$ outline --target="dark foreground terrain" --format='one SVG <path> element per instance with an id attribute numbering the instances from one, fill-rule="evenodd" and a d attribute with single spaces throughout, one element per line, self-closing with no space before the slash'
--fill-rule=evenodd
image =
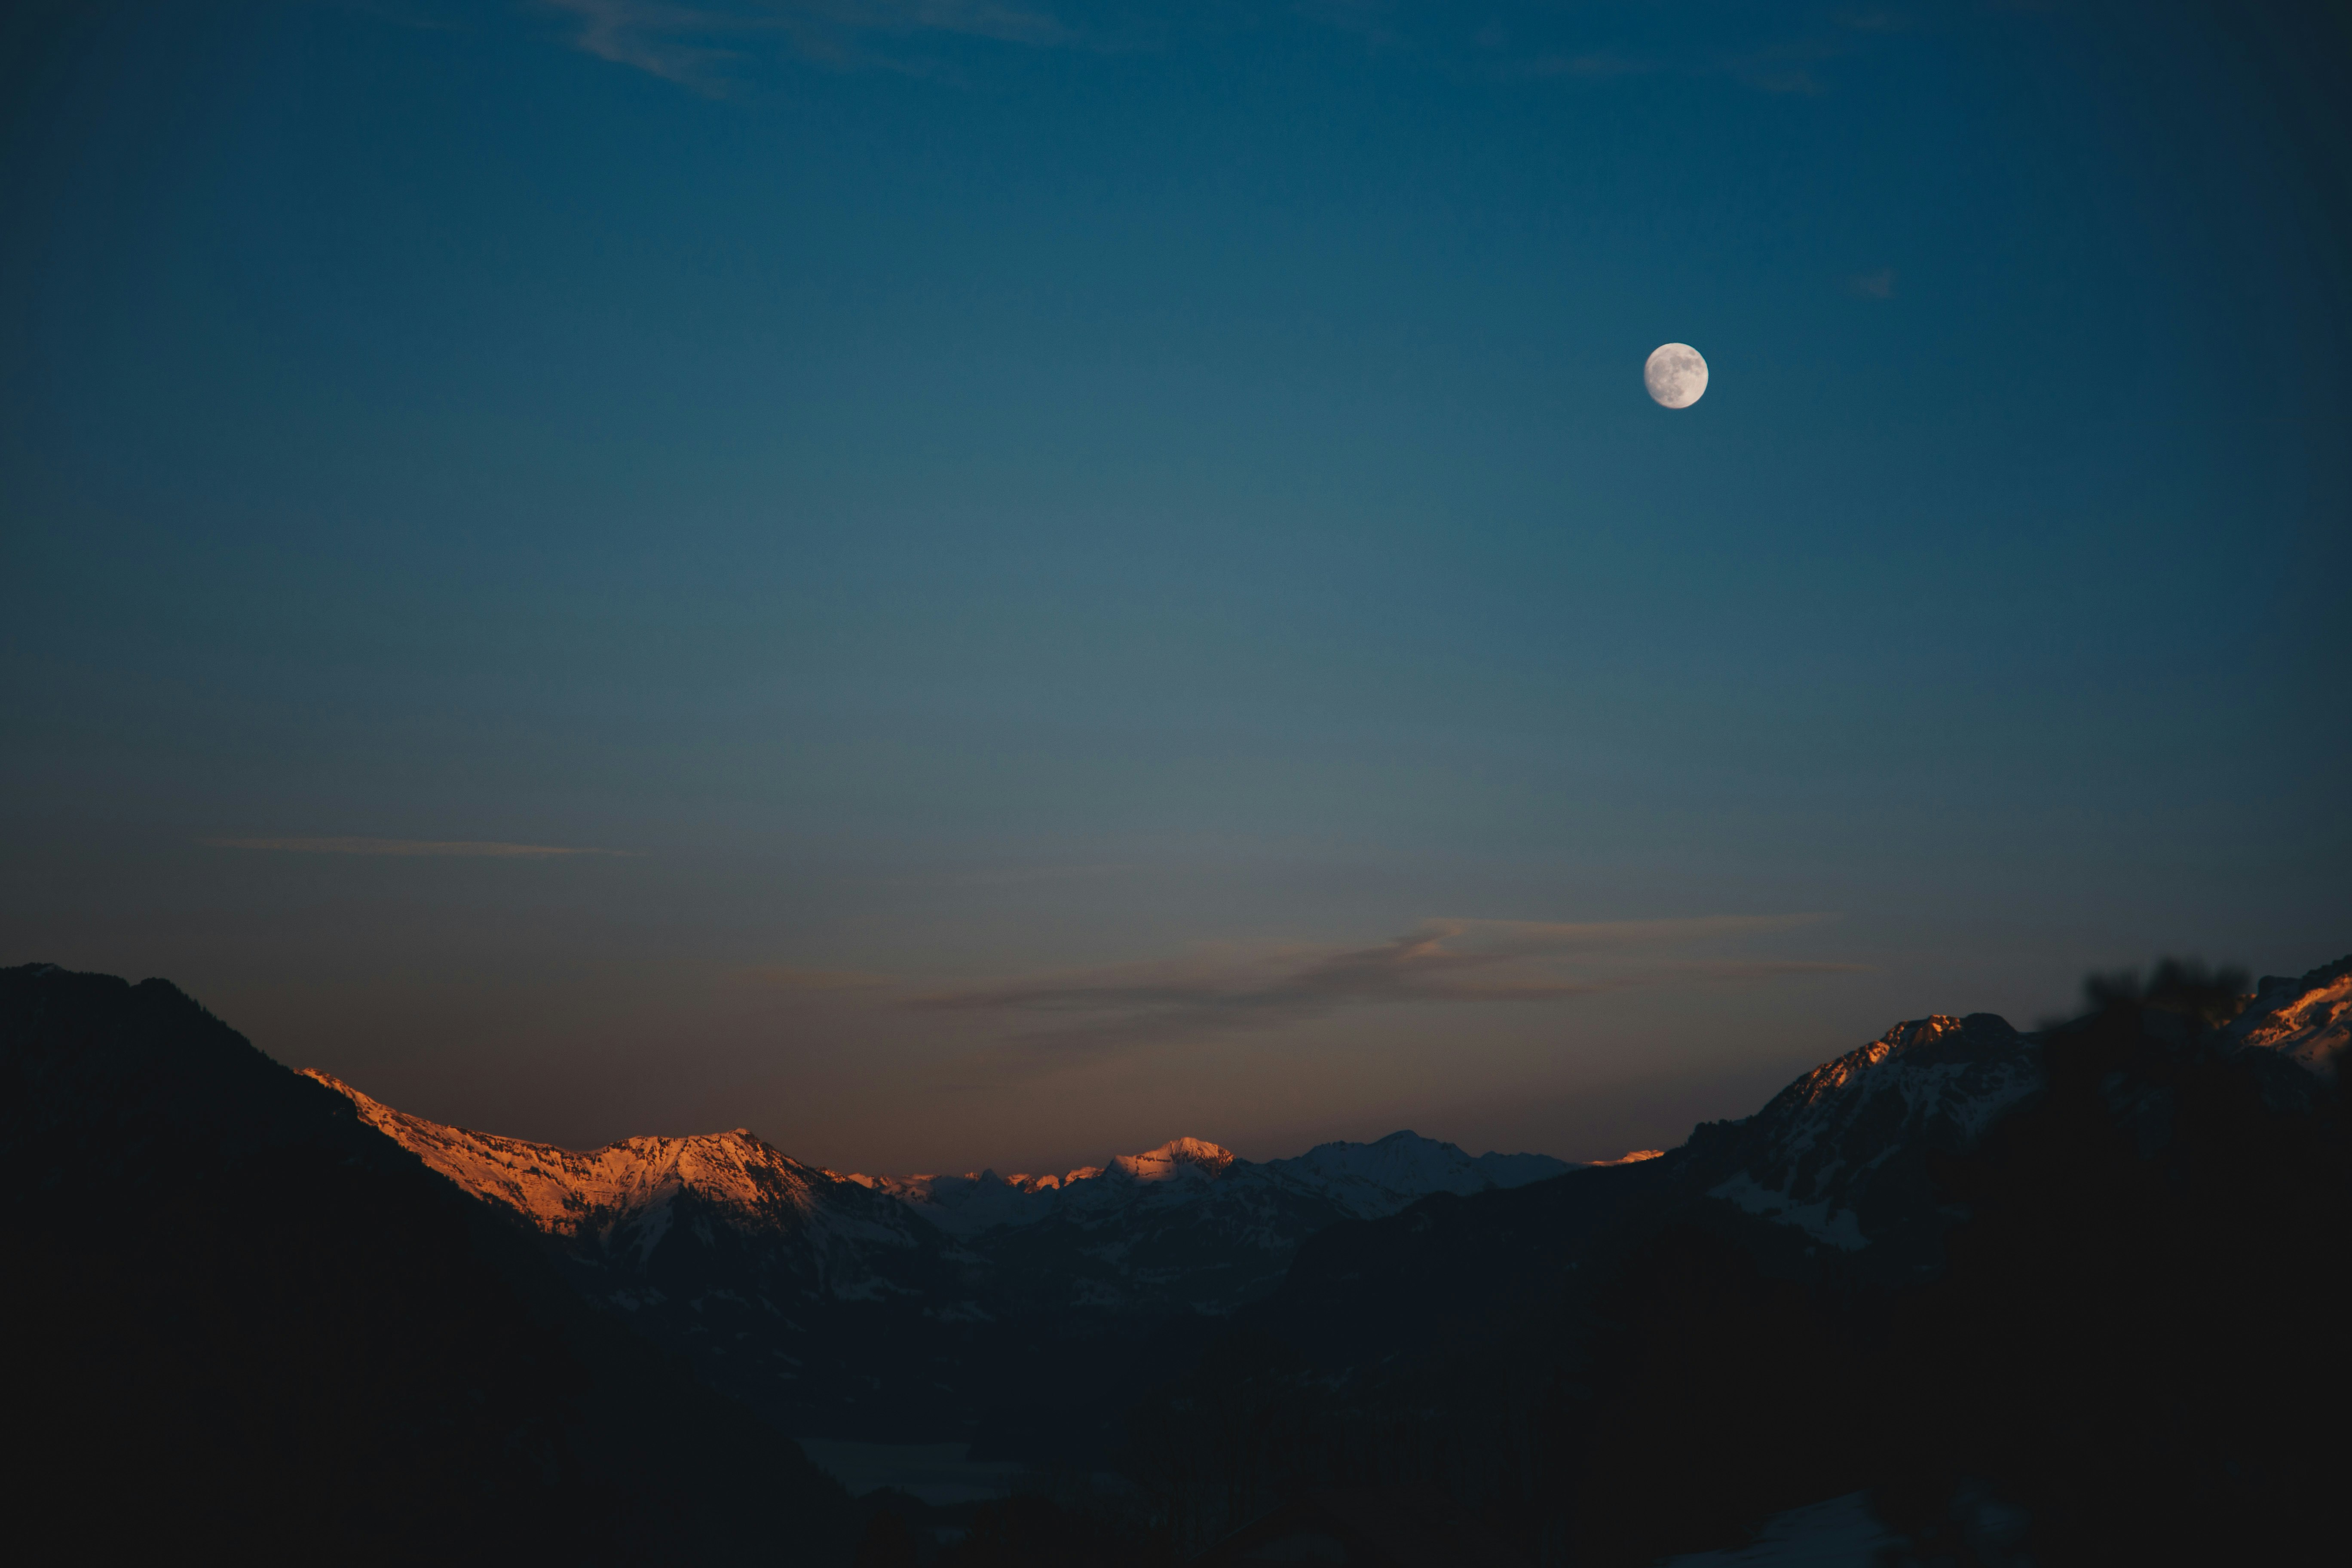
<path id="1" fill-rule="evenodd" d="M 2237 986 L 2173 965 L 2148 984 L 2095 984 L 2088 1015 L 2034 1038 L 1972 1020 L 1947 1038 L 1955 1054 L 1864 1100 L 1854 1094 L 1903 1058 L 1830 1064 L 1746 1122 L 1706 1126 L 1666 1159 L 1463 1200 L 1429 1200 L 1394 1219 L 1334 1227 L 1309 1242 L 1275 1298 L 1243 1317 L 1200 1366 L 1133 1415 L 1134 1470 L 1202 1536 L 1314 1487 L 1440 1488 L 1536 1562 L 1625 1565 L 1743 1542 L 1771 1515 L 1861 1490 L 1907 1541 L 1910 1560 L 1962 1563 L 2332 1562 L 2345 1551 L 2344 1490 L 2352 1444 L 2335 1419 L 2352 1386 L 2341 1302 L 2352 1268 L 2352 1146 L 2336 1078 L 2223 1027 L 2247 1005 Z M 2032 1070 L 2032 1087 L 1974 1138 L 1916 1118 L 1937 1083 L 2012 1049 Z M 1796 1200 L 1838 1181 L 1858 1155 L 1895 1194 L 1861 1246 L 1810 1238 L 1836 1232 Z M 1793 1126 L 1785 1210 L 1759 1214 L 1732 1201 Z M 2341 989 L 2349 963 L 2266 984 L 2262 1001 L 2294 1022 L 2294 999 Z"/>
<path id="2" fill-rule="evenodd" d="M 362 1122 L 343 1098 L 270 1061 L 173 986 L 28 966 L 0 972 L 0 1176 L 20 1199 L 4 1312 L 16 1456 L 6 1472 L 11 1536 L 31 1561 L 232 1560 L 335 1563 L 846 1561 L 856 1526 L 847 1497 L 790 1442 L 579 1300 L 531 1236 L 455 1189 Z"/>
<path id="3" fill-rule="evenodd" d="M 865 1568 L 1085 1568 L 1189 1561 L 1622 1565 L 1747 1542 L 1769 1519 L 1835 1499 L 1864 1499 L 1899 1561 L 1966 1563 L 2338 1562 L 2352 1370 L 2340 1286 L 2352 1273 L 2352 1152 L 2337 1072 L 2352 961 L 2258 988 L 2173 964 L 2148 982 L 2099 982 L 2082 1018 L 2031 1036 L 1987 1016 L 1916 1021 L 1807 1075 L 1744 1121 L 1707 1124 L 1666 1156 L 1332 1222 L 1305 1237 L 1277 1285 L 1156 1345 L 1081 1424 L 1088 1452 L 1042 1445 L 1037 1477 L 1008 1500 L 940 1509 L 888 1490 L 853 1502 L 785 1436 L 579 1290 L 561 1247 L 507 1206 L 469 1195 L 363 1120 L 344 1094 L 276 1065 L 173 987 L 31 966 L 0 972 L 0 1171 L 24 1200 L 5 1307 L 16 1430 L 37 1436 L 6 1480 L 15 1521 L 40 1560 L 187 1554 L 335 1562 L 854 1563 Z"/>

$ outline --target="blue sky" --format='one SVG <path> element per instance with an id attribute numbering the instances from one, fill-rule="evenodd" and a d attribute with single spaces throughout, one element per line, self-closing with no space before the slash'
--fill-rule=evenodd
<path id="1" fill-rule="evenodd" d="M 2294 971 L 2345 952 L 2348 828 L 2344 122 L 2319 86 L 2334 33 L 2290 7 L 1740 5 L 1074 6 L 843 0 L 703 7 L 582 4 L 37 6 L 6 27 L 0 363 L 0 945 L 7 956 L 175 978 L 276 1054 L 423 1114 L 568 1142 L 747 1123 L 803 1157 L 866 1169 L 1066 1164 L 1188 1132 L 1261 1156 L 1393 1128 L 1576 1156 L 1673 1139 L 1908 1016 L 1989 1008 L 2027 1022 L 2065 1005 L 2083 971 L 2179 952 Z M 1708 356 L 1707 396 L 1672 413 L 1642 395 L 1643 357 L 1673 340 Z"/>

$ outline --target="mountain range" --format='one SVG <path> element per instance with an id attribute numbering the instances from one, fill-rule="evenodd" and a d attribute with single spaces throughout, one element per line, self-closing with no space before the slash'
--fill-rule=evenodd
<path id="1" fill-rule="evenodd" d="M 1235 1314 L 1232 1333 L 1129 1414 L 1131 1474 L 1151 1477 L 1153 1510 L 1200 1541 L 1316 1488 L 1435 1488 L 1508 1528 L 1539 1562 L 1648 1563 L 1669 1552 L 1741 1547 L 1773 1517 L 1862 1493 L 1907 1542 L 1905 1562 L 2325 1561 L 2338 1544 L 2330 1497 L 2352 1447 L 2303 1421 L 2316 1389 L 2352 1392 L 2352 1346 L 2333 1333 L 2289 1369 L 2249 1354 L 2289 1324 L 2329 1316 L 2352 1269 L 2352 1133 L 2338 1078 L 2352 1016 L 2352 959 L 2242 991 L 2168 967 L 2144 986 L 2095 983 L 2084 1017 L 2026 1035 L 1990 1015 L 1917 1019 L 1801 1076 L 1748 1119 L 1705 1124 L 1664 1157 L 1465 1199 L 1433 1196 L 1386 1218 L 1333 1225 L 1305 1243 L 1276 1292 Z"/>
<path id="2" fill-rule="evenodd" d="M 2293 1386 L 2231 1373 L 2201 1350 L 2326 1314 L 2352 1231 L 2339 1064 L 2352 1031 L 2352 959 L 2244 990 L 2171 969 L 2142 987 L 2096 984 L 2083 1019 L 2028 1034 L 1989 1014 L 1915 1019 L 1802 1075 L 1748 1119 L 1701 1124 L 1679 1148 L 1587 1163 L 1465 1150 L 1407 1131 L 1258 1163 L 1192 1137 L 1057 1174 L 844 1174 L 798 1161 L 744 1130 L 570 1150 L 425 1121 L 328 1076 L 280 1068 L 173 987 L 26 965 L 0 973 L 0 1173 L 31 1202 L 9 1331 L 35 1355 L 24 1395 L 52 1440 L 13 1486 L 77 1497 L 128 1489 L 148 1512 L 86 1511 L 88 1538 L 129 1545 L 138 1519 L 180 1519 L 265 1552 L 327 1541 L 343 1561 L 485 1560 L 552 1549 L 591 1563 L 738 1554 L 845 1563 L 856 1531 L 845 1499 L 783 1436 L 945 1442 L 1083 1471 L 1116 1465 L 1130 1532 L 1105 1561 L 1159 1561 L 1318 1485 L 1441 1494 L 1534 1562 L 1610 1563 L 1740 1542 L 1769 1514 L 1863 1491 L 1911 1539 L 2002 1561 L 1987 1498 L 2032 1521 L 2039 1562 L 2124 1530 L 2114 1510 L 2162 1492 L 2196 1531 L 2258 1513 L 2292 1523 L 2341 1468 L 2334 1447 L 2280 1447 L 2296 1391 L 2347 1384 L 2343 1336 L 2305 1336 Z"/>
<path id="3" fill-rule="evenodd" d="M 1339 1221 L 1391 1215 L 1430 1194 L 1466 1194 L 1519 1186 L 1582 1167 L 1540 1154 L 1470 1154 L 1405 1131 L 1370 1143 L 1328 1142 L 1297 1157 L 1255 1163 L 1193 1137 L 1060 1174 L 877 1176 L 839 1173 L 797 1161 L 743 1129 L 694 1137 L 635 1137 L 584 1152 L 446 1126 L 396 1110 L 315 1068 L 307 1076 L 349 1099 L 363 1121 L 471 1195 L 499 1206 L 540 1231 L 581 1293 L 695 1363 L 703 1378 L 799 1435 L 916 1440 L 971 1439 L 1054 1387 L 1067 1400 L 1118 1384 L 1157 1339 L 1189 1344 L 1182 1319 L 1220 1317 L 1275 1289 L 1302 1240 Z"/>
<path id="4" fill-rule="evenodd" d="M 1307 1197 L 1327 1200 L 1348 1218 L 1379 1218 L 1435 1191 L 1462 1194 L 1516 1186 L 1583 1167 L 1549 1155 L 1487 1153 L 1473 1158 L 1453 1144 L 1427 1139 L 1407 1130 L 1370 1143 L 1328 1142 L 1301 1155 L 1252 1166 L 1216 1144 L 1184 1136 L 1156 1149 L 1059 1174 L 1001 1176 L 992 1170 L 953 1175 L 869 1176 L 851 1173 L 845 1179 L 898 1196 L 940 1229 L 960 1236 L 977 1235 L 999 1225 L 1024 1226 L 1066 1211 L 1106 1214 L 1128 1208 L 1147 1194 L 1158 1203 L 1186 1202 L 1223 1178 L 1261 1183 Z"/>
<path id="5" fill-rule="evenodd" d="M 1312 1289 L 1318 1266 L 1292 1267 L 1310 1237 L 1328 1255 L 1357 1226 L 1434 1203 L 1540 1186 L 1530 1205 L 1598 1205 L 1603 1193 L 1700 1194 L 1790 1232 L 1790 1245 L 1862 1256 L 1878 1271 L 1932 1272 L 1951 1217 L 1934 1197 L 1931 1165 L 1965 1149 L 2041 1086 L 2037 1037 L 1982 1014 L 1916 1019 L 1802 1075 L 1747 1120 L 1701 1125 L 1683 1147 L 1579 1164 L 1536 1153 L 1476 1155 L 1405 1130 L 1370 1143 L 1330 1142 L 1295 1157 L 1254 1163 L 1195 1137 L 1063 1173 L 881 1175 L 838 1173 L 793 1159 L 745 1129 L 690 1137 L 635 1137 L 584 1152 L 446 1126 L 395 1110 L 322 1071 L 308 1075 L 352 1100 L 362 1120 L 468 1194 L 501 1206 L 541 1232 L 576 1288 L 787 1430 L 808 1436 L 971 1441 L 1004 1452 L 1035 1448 L 1024 1433 L 1087 1431 L 1071 1411 L 1089 1402 L 1102 1408 L 1192 1355 L 1216 1321 L 1270 1299 L 1290 1278 L 1293 1296 Z M 2352 1011 L 2352 974 L 2341 965 L 2300 979 L 2264 979 L 2227 1035 L 2232 1045 L 2331 1073 Z M 1383 1293 L 1384 1309 L 1338 1314 L 1360 1331 L 1419 1297 L 1408 1282 Z M 1432 1278 L 1477 1278 L 1491 1263 L 1454 1261 Z M 1525 1249 L 1495 1245 L 1486 1258 L 1523 1258 Z"/>

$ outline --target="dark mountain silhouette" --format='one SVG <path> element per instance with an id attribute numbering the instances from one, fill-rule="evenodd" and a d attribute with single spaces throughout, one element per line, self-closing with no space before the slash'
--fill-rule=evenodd
<path id="1" fill-rule="evenodd" d="M 855 1525 L 845 1498 L 792 1443 L 583 1303 L 510 1217 L 462 1194 L 359 1120 L 347 1099 L 273 1063 L 173 987 L 32 965 L 0 971 L 0 1172 L 20 1200 L 9 1287 L 0 1297 L 14 1362 L 9 1405 L 21 1441 L 7 1473 L 12 1537 L 31 1561 L 125 1560 L 154 1554 L 319 1562 L 846 1563 Z"/>
<path id="2" fill-rule="evenodd" d="M 1304 1245 L 1280 1291 L 1245 1311 L 1196 1366 L 1129 1412 L 1129 1469 L 1180 1538 L 1201 1542 L 1320 1488 L 1438 1489 L 1543 1563 L 1626 1564 L 1744 1542 L 1770 1516 L 1864 1490 L 1923 1560 L 1977 1562 L 2331 1561 L 2338 1552 L 2336 1497 L 2352 1446 L 2326 1417 L 2351 1392 L 2339 1284 L 2352 1275 L 2352 1141 L 2335 1074 L 2352 1004 L 2351 961 L 2258 989 L 2171 964 L 2146 984 L 2096 984 L 2084 1019 L 2030 1037 L 1987 1016 L 1915 1023 L 1801 1079 L 1749 1120 L 1701 1127 L 1684 1147 L 1644 1165 L 1576 1173 L 1511 1192 L 1426 1199 L 1392 1218 L 1331 1226 Z"/>
<path id="3" fill-rule="evenodd" d="M 2339 1414 L 2352 1390 L 2352 1347 L 2344 1331 L 2346 1281 L 2352 1280 L 2352 1127 L 2336 1072 L 2352 979 L 2349 961 L 2285 984 L 2267 979 L 2243 1016 L 2236 979 L 2167 964 L 2148 982 L 2094 982 L 2094 1011 L 2045 1037 L 2046 1090 L 1967 1156 L 1941 1163 L 1940 1184 L 1974 1216 L 1951 1236 L 1949 1272 L 1899 1308 L 1869 1408 L 1906 1426 L 1905 1461 L 1876 1475 L 1885 1513 L 1938 1547 L 1964 1547 L 1947 1500 L 1973 1488 L 2019 1507 L 2031 1521 L 2027 1544 L 2040 1562 L 2327 1562 L 2347 1551 L 2341 1504 L 2352 1447 Z"/>
<path id="4" fill-rule="evenodd" d="M 1744 1542 L 1775 1516 L 1886 1521 L 1917 1562 L 2330 1561 L 2347 1444 L 2325 1417 L 2352 1389 L 2336 1282 L 2352 1275 L 2352 1136 L 2336 1073 L 2352 1015 L 2352 961 L 2254 988 L 2184 965 L 2094 985 L 2084 1017 L 2028 1036 L 1989 1016 L 1916 1020 L 1803 1076 L 1749 1119 L 1706 1125 L 1665 1156 L 1551 1176 L 1407 1135 L 1256 1166 L 1191 1140 L 1064 1178 L 847 1178 L 798 1163 L 743 1131 L 572 1152 L 432 1125 L 275 1066 L 173 988 L 30 967 L 0 972 L 0 1167 L 28 1201 L 22 1279 L 5 1308 L 44 1446 L 9 1481 L 39 1545 L 109 1556 L 185 1537 L 264 1556 L 486 1561 L 523 1552 L 613 1563 L 726 1557 L 924 1565 L 1153 1563 L 1214 1547 L 1234 1562 L 1312 1548 L 1336 1563 L 1396 1554 L 1331 1499 L 1396 1499 L 1500 1560 L 1602 1568 Z M 931 1438 L 943 1411 L 984 1443 L 1070 1468 L 1044 1490 L 942 1510 L 895 1493 L 852 1509 L 776 1428 L 856 1409 L 882 1439 Z"/>

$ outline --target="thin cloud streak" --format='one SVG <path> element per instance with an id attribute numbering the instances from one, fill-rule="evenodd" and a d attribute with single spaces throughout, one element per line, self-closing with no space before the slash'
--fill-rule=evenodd
<path id="1" fill-rule="evenodd" d="M 1002 868 L 974 870 L 940 869 L 921 874 L 885 879 L 880 885 L 893 887 L 1000 886 L 1079 881 L 1118 876 L 1144 869 L 1138 864 L 1122 862 Z"/>
<path id="2" fill-rule="evenodd" d="M 926 34 L 940 34 L 1039 47 L 1063 47 L 1077 42 L 1077 34 L 1051 15 L 991 0 L 744 0 L 719 7 L 689 7 L 649 0 L 544 0 L 551 7 L 579 18 L 573 47 L 598 58 L 641 70 L 699 92 L 716 95 L 726 86 L 717 72 L 751 57 L 747 49 L 715 41 L 780 37 L 793 54 L 835 66 L 892 63 L 863 53 L 861 38 L 907 40 Z"/>
<path id="3" fill-rule="evenodd" d="M 634 852 L 594 847 L 536 845 L 485 841 L 436 841 L 345 837 L 277 837 L 257 838 L 210 837 L 198 841 L 206 847 L 293 853 L 390 857 L 428 857 L 510 858 L 545 858 L 576 857 L 634 857 Z"/>
<path id="4" fill-rule="evenodd" d="M 807 969 L 779 963 L 754 965 L 740 972 L 741 979 L 766 989 L 799 993 L 833 993 L 879 989 L 898 984 L 893 976 L 861 971 Z"/>
<path id="5" fill-rule="evenodd" d="M 726 74 L 771 50 L 840 69 L 877 68 L 929 76 L 958 74 L 926 42 L 980 40 L 1030 48 L 1076 48 L 1112 54 L 1166 45 L 1171 28 L 1215 35 L 1236 25 L 1234 16 L 1202 12 L 1186 19 L 1093 16 L 1079 25 L 1015 0 L 713 0 L 698 6 L 663 0 L 541 0 L 547 7 L 577 19 L 571 44 L 584 53 L 651 74 L 707 96 L 722 96 L 733 84 Z M 1499 23 L 1481 27 L 1466 40 L 1436 38 L 1388 0 L 1316 0 L 1295 8 L 1309 24 L 1351 36 L 1377 52 L 1425 59 L 1500 80 L 1572 79 L 1591 83 L 1658 74 L 1727 75 L 1754 90 L 1813 95 L 1825 89 L 1811 66 L 1846 52 L 1855 40 L 1895 29 L 1901 20 L 1882 12 L 1842 18 L 1839 35 L 1803 37 L 1742 57 L 1681 51 L 1625 53 L 1601 44 L 1517 44 Z"/>
<path id="6" fill-rule="evenodd" d="M 1538 56 L 1505 68 L 1504 74 L 1527 79 L 1567 78 L 1601 79 L 1654 74 L 1664 68 L 1654 62 L 1631 58 L 1606 50 L 1571 55 L 1551 54 Z"/>
<path id="7" fill-rule="evenodd" d="M 742 58 L 740 51 L 679 41 L 672 36 L 684 31 L 708 35 L 711 30 L 740 26 L 732 17 L 715 13 L 635 0 L 545 0 L 551 7 L 578 16 L 581 25 L 572 43 L 582 51 L 611 62 L 635 68 L 698 91 L 715 92 L 719 85 L 711 74 L 714 68 Z"/>
<path id="8" fill-rule="evenodd" d="M 1426 921 L 1403 936 L 1370 947 L 1285 946 L 1269 950 L 1213 949 L 1186 958 L 1114 966 L 935 993 L 912 999 L 908 1006 L 932 1011 L 1070 1017 L 1077 1021 L 1019 1037 L 1026 1044 L 1064 1047 L 1096 1048 L 1281 1026 L 1360 1005 L 1551 1002 L 1641 985 L 1853 971 L 1862 966 L 1822 962 L 1642 958 L 1640 954 L 1811 926 L 1831 916 L 1790 915 L 1580 923 L 1446 919 Z"/>

